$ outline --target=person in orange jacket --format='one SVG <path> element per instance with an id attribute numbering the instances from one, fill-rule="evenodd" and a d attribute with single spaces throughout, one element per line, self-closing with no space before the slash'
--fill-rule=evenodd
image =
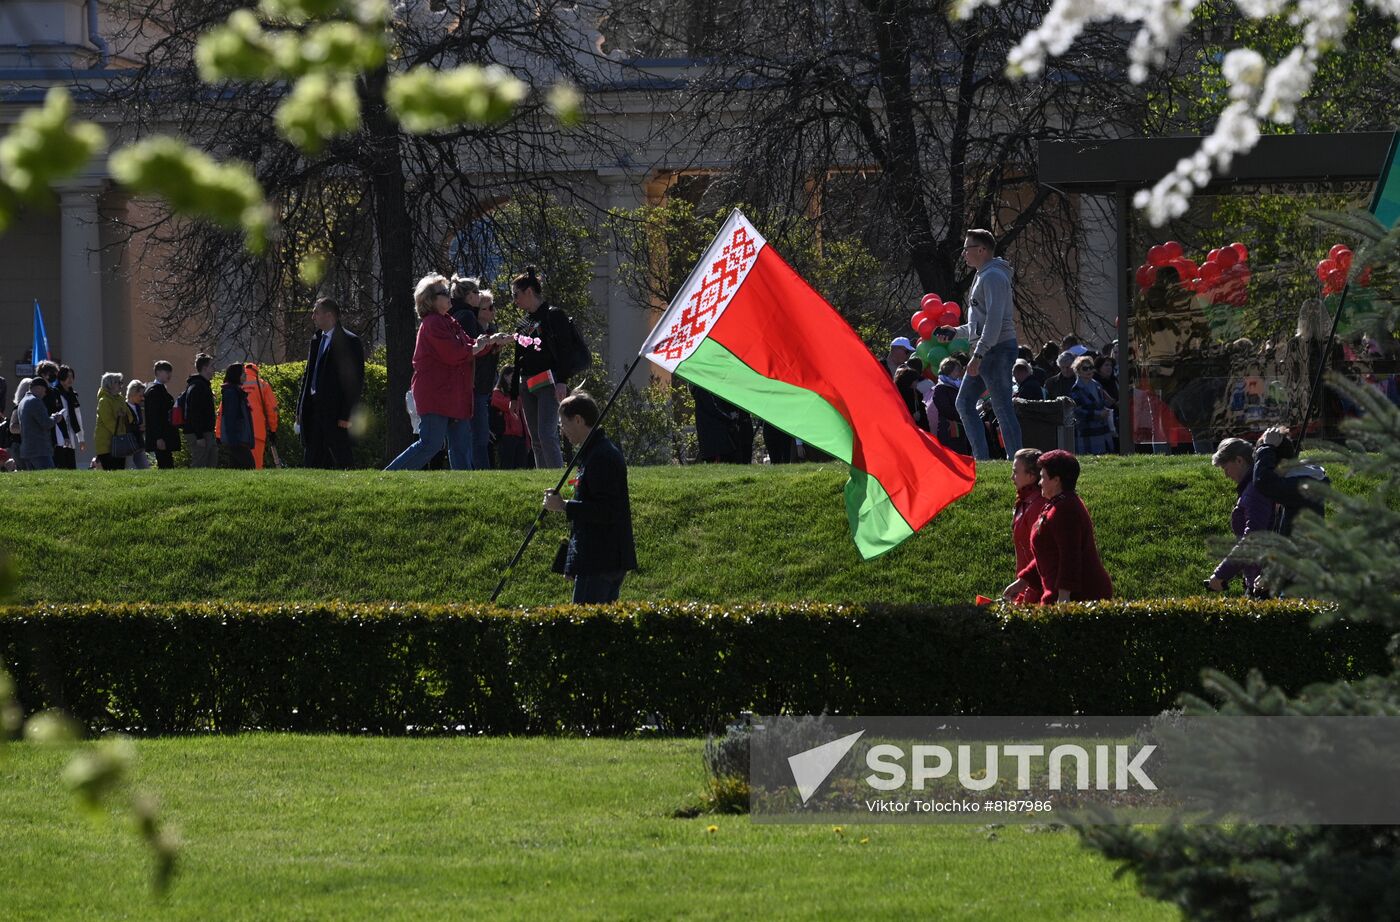
<path id="1" fill-rule="evenodd" d="M 248 362 L 244 364 L 245 372 L 243 388 L 247 394 L 251 412 L 255 443 L 253 449 L 255 468 L 261 470 L 264 466 L 264 447 L 271 441 L 273 461 L 280 467 L 280 462 L 276 450 L 276 435 L 279 424 L 278 404 L 276 396 L 270 384 L 260 376 L 256 363 Z M 222 416 L 220 412 L 215 419 L 221 422 Z M 216 431 L 216 438 L 222 434 Z"/>

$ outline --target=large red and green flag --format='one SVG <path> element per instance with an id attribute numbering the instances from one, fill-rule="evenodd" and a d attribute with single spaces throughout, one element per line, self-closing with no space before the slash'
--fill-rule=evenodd
<path id="1" fill-rule="evenodd" d="M 851 465 L 844 498 L 854 541 L 865 560 L 884 554 L 915 533 L 947 505 L 970 491 L 975 481 L 974 460 L 947 449 L 916 425 L 884 368 L 840 315 L 773 250 L 745 217 L 735 209 L 642 347 L 647 359 Z"/>

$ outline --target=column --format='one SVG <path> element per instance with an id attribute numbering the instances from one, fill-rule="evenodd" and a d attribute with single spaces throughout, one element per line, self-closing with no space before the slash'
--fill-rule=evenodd
<path id="1" fill-rule="evenodd" d="M 608 334 L 607 362 L 610 376 L 615 381 L 619 380 L 629 364 L 636 355 L 650 329 L 650 305 L 638 302 L 622 282 L 620 270 L 623 256 L 614 250 L 606 256 L 605 266 L 607 326 Z M 609 209 L 633 210 L 645 201 L 645 172 L 611 168 L 599 170 L 598 175 L 604 190 L 604 206 Z M 633 377 L 632 386 L 642 386 L 647 382 L 646 370 L 639 370 Z"/>
<path id="2" fill-rule="evenodd" d="M 78 468 L 85 468 L 93 455 L 93 433 L 96 413 L 96 395 L 103 371 L 103 323 L 98 202 L 103 187 L 96 183 L 70 186 L 59 190 L 61 215 L 60 226 L 60 250 L 61 342 L 50 342 L 50 351 L 75 370 L 76 383 L 87 432 L 86 450 L 78 453 Z"/>

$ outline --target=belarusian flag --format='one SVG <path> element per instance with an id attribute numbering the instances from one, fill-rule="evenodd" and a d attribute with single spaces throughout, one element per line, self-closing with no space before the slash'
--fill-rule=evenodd
<path id="1" fill-rule="evenodd" d="M 648 359 L 852 466 L 844 494 L 855 545 L 866 560 L 887 552 L 914 533 L 951 502 L 969 492 L 975 481 L 974 461 L 945 448 L 915 424 L 884 368 L 840 315 L 783 260 L 737 209 L 730 217 L 642 347 Z"/>

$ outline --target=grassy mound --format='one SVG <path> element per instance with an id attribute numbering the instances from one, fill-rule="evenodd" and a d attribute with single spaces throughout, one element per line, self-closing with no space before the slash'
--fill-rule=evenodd
<path id="1" fill-rule="evenodd" d="M 4 478 L 0 540 L 19 565 L 18 601 L 442 601 L 486 600 L 556 477 L 540 472 L 402 473 L 291 471 L 181 471 L 26 474 Z M 982 465 L 977 488 L 898 549 L 873 562 L 861 562 L 849 534 L 841 495 L 846 476 L 844 465 L 634 468 L 631 483 L 641 571 L 628 578 L 622 598 L 726 602 L 771 600 L 968 602 L 978 593 L 994 596 L 1014 577 L 1009 515 L 1014 497 L 1007 463 Z M 1095 521 L 1100 549 L 1120 597 L 1139 598 L 1196 594 L 1223 547 L 1235 490 L 1203 457 L 1087 459 L 1079 487 Z M 548 568 L 565 526 L 562 516 L 551 515 L 513 574 L 500 601 L 511 605 L 566 602 L 571 585 Z"/>

